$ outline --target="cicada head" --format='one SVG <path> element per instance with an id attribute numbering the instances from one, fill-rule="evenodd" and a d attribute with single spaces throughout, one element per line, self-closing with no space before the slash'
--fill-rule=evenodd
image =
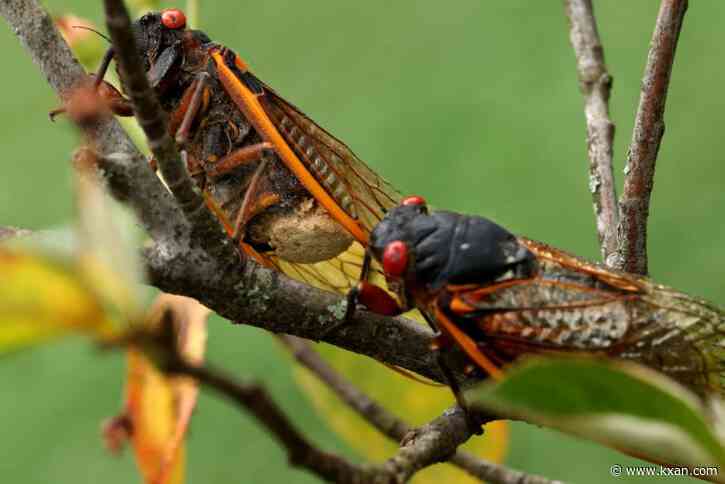
<path id="1" fill-rule="evenodd" d="M 187 29 L 186 18 L 185 14 L 180 9 L 168 9 L 160 12 L 151 12 L 144 15 L 133 23 L 133 32 L 139 51 L 143 57 L 148 77 L 152 87 L 159 89 L 165 84 L 170 84 L 174 82 L 174 77 L 179 74 L 182 63 L 187 62 L 189 48 L 189 44 L 194 44 L 192 48 L 211 41 L 203 32 Z"/>
<path id="2" fill-rule="evenodd" d="M 387 247 L 394 242 L 400 242 L 409 247 L 413 245 L 415 241 L 412 238 L 411 228 L 417 219 L 423 216 L 427 215 L 427 208 L 424 201 L 421 197 L 408 197 L 403 200 L 400 205 L 388 211 L 384 217 L 374 228 L 371 233 L 369 241 L 369 249 L 374 257 L 383 264 L 383 258 Z M 416 203 L 405 203 L 414 199 Z"/>
<path id="3" fill-rule="evenodd" d="M 147 70 L 160 56 L 170 48 L 178 44 L 186 28 L 186 20 L 184 14 L 179 10 L 173 9 L 160 12 L 150 12 L 137 19 L 132 25 L 132 29 L 139 51 L 144 57 L 147 63 L 146 66 Z"/>
<path id="4" fill-rule="evenodd" d="M 132 29 L 138 51 L 141 56 L 151 86 L 156 89 L 158 94 L 162 94 L 171 86 L 178 84 L 179 76 L 183 75 L 184 64 L 194 60 L 193 50 L 197 47 L 211 42 L 207 35 L 200 31 L 187 29 L 185 13 L 178 9 L 170 9 L 159 12 L 149 12 L 133 22 Z M 114 51 L 112 46 L 105 55 L 109 59 L 115 56 Z M 106 72 L 98 72 L 102 78 Z"/>
<path id="5" fill-rule="evenodd" d="M 388 283 L 388 287 L 404 299 L 406 290 L 406 280 L 412 275 L 415 262 L 415 233 L 414 228 L 417 220 L 427 215 L 427 208 L 424 199 L 416 196 L 403 199 L 400 205 L 388 211 L 384 218 L 378 223 L 371 233 L 369 241 L 369 249 L 374 258 L 381 264 Z"/>

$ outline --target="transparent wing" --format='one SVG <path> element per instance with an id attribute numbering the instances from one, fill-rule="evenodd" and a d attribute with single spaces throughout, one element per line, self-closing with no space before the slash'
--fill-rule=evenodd
<path id="1" fill-rule="evenodd" d="M 526 353 L 568 352 L 607 356 L 635 361 L 665 373 L 701 395 L 711 392 L 723 393 L 725 389 L 725 311 L 705 302 L 637 276 L 616 272 L 539 243 L 521 239 L 538 258 L 539 270 L 535 277 L 476 288 L 462 288 L 454 293 L 452 307 L 457 309 L 459 325 L 483 333 L 486 343 L 506 362 Z"/>
<path id="2" fill-rule="evenodd" d="M 278 270 L 295 279 L 327 291 L 345 294 L 359 281 L 364 255 L 364 248 L 355 241 L 346 251 L 334 258 L 313 264 L 303 264 L 289 262 L 274 256 L 266 256 Z M 386 288 L 384 276 L 377 263 L 373 263 L 369 281 Z"/>
<path id="3" fill-rule="evenodd" d="M 265 93 L 260 100 L 265 110 L 295 153 L 330 194 L 351 217 L 358 220 L 368 232 L 380 221 L 388 209 L 398 204 L 401 196 L 389 183 L 371 169 L 353 153 L 351 149 L 265 85 Z"/>
<path id="4" fill-rule="evenodd" d="M 265 90 L 259 101 L 271 119 L 293 151 L 346 213 L 360 222 L 361 226 L 369 233 L 384 216 L 387 210 L 399 204 L 400 195 L 392 186 L 357 157 L 348 146 L 321 127 L 259 79 L 254 78 Z M 365 249 L 355 241 L 348 250 L 334 258 L 314 264 L 291 263 L 272 255 L 265 255 L 271 265 L 293 278 L 325 290 L 341 293 L 346 293 L 359 279 Z M 384 278 L 377 264 L 372 264 L 371 281 L 385 287 Z"/>

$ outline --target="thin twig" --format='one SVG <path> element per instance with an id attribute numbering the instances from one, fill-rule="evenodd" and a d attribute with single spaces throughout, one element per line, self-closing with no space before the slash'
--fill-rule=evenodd
<path id="1" fill-rule="evenodd" d="M 458 451 L 450 461 L 475 476 L 485 476 L 485 482 L 501 484 L 563 484 L 563 482 L 558 480 L 551 480 L 545 477 L 533 474 L 526 473 L 506 467 L 507 466 L 484 461 L 466 452 Z"/>
<path id="2" fill-rule="evenodd" d="M 182 347 L 178 343 L 180 337 L 179 330 L 191 321 L 184 320 L 186 315 L 167 307 L 162 309 L 158 326 L 152 330 L 141 330 L 127 334 L 115 341 L 106 341 L 100 347 L 104 349 L 111 349 L 131 347 L 144 351 L 165 372 L 176 375 L 185 375 L 193 378 L 200 384 L 210 388 L 229 399 L 241 410 L 245 410 L 255 416 L 286 450 L 291 465 L 305 469 L 330 482 L 353 483 L 377 482 L 375 478 L 382 477 L 385 470 L 369 466 L 360 466 L 351 463 L 341 456 L 324 452 L 312 445 L 302 434 L 261 384 L 250 382 L 244 383 L 221 371 L 188 359 L 182 352 Z M 379 482 L 390 482 L 389 478 Z"/>
<path id="3" fill-rule="evenodd" d="M 283 334 L 279 339 L 286 345 L 296 360 L 314 374 L 332 390 L 337 396 L 378 430 L 391 439 L 399 442 L 412 429 L 409 425 L 397 417 L 373 400 L 347 380 L 322 359 L 306 340 Z"/>
<path id="4" fill-rule="evenodd" d="M 410 434 L 411 430 L 409 425 L 377 403 L 334 370 L 328 363 L 323 360 L 307 341 L 288 336 L 280 336 L 281 341 L 287 345 L 297 361 L 308 369 L 330 388 L 333 392 L 355 411 L 383 434 L 395 441 L 405 440 L 407 444 L 402 447 L 400 453 L 386 463 L 402 476 L 427 460 L 433 460 L 451 455 L 450 462 L 477 478 L 491 483 L 506 484 L 552 484 L 556 482 L 539 476 L 531 475 L 480 459 L 466 452 L 455 449 L 471 436 L 470 431 L 461 413 L 450 409 L 432 423 Z M 430 431 L 436 432 L 442 430 L 446 437 L 432 442 L 424 440 L 405 438 L 411 435 L 421 436 Z M 435 452 L 429 449 L 422 451 L 422 442 L 436 446 Z"/>
<path id="5" fill-rule="evenodd" d="M 565 10 L 570 24 L 570 40 L 576 56 L 579 83 L 585 102 L 585 110 L 589 164 L 589 187 L 591 191 L 602 258 L 606 262 L 617 250 L 617 238 L 618 212 L 615 183 L 613 172 L 613 147 L 615 128 L 609 114 L 609 101 L 612 83 L 612 78 L 608 72 L 604 60 L 603 48 L 599 36 L 591 0 L 565 0 Z"/>
<path id="6" fill-rule="evenodd" d="M 309 442 L 275 402 L 263 386 L 256 383 L 241 383 L 217 370 L 179 362 L 173 367 L 172 372 L 190 376 L 196 379 L 199 383 L 216 391 L 228 398 L 241 408 L 254 415 L 287 451 L 289 461 L 292 466 L 307 469 L 325 480 L 332 482 L 373 482 L 374 471 L 372 467 L 359 466 L 338 455 L 322 451 Z"/>
<path id="7" fill-rule="evenodd" d="M 432 421 L 418 428 L 412 430 L 405 435 L 396 454 L 384 463 L 383 467 L 397 477 L 398 482 L 406 482 L 418 471 L 433 464 L 449 460 L 455 453 L 457 448 L 468 440 L 471 436 L 470 426 L 464 411 L 457 406 L 447 410 L 441 415 Z"/>
<path id="8" fill-rule="evenodd" d="M 664 113 L 668 88 L 677 44 L 688 4 L 687 0 L 662 0 L 657 18 L 646 65 L 632 139 L 629 149 L 625 175 L 623 194 L 619 201 L 620 221 L 618 227 L 619 244 L 615 267 L 634 273 L 647 274 L 648 270 L 647 251 L 647 221 L 656 161 L 661 140 L 665 131 Z"/>
<path id="9" fill-rule="evenodd" d="M 460 435 L 469 436 L 467 420 L 460 409 L 445 414 L 424 427 L 408 433 L 404 443 L 396 456 L 380 466 L 362 466 L 351 463 L 341 456 L 321 451 L 307 440 L 276 403 L 263 386 L 256 383 L 243 383 L 218 370 L 188 362 L 178 351 L 172 313 L 167 313 L 162 321 L 161 332 L 154 334 L 140 333 L 134 340 L 145 348 L 150 342 L 165 371 L 175 374 L 181 374 L 193 377 L 201 384 L 211 388 L 229 399 L 239 407 L 254 415 L 286 450 L 291 465 L 306 469 L 328 481 L 342 483 L 405 483 L 419 470 L 446 459 L 459 446 Z"/>
<path id="10" fill-rule="evenodd" d="M 20 237 L 24 237 L 32 234 L 31 230 L 22 229 L 14 227 L 6 226 L 0 226 L 0 242 L 5 241 L 3 240 L 10 239 Z"/>

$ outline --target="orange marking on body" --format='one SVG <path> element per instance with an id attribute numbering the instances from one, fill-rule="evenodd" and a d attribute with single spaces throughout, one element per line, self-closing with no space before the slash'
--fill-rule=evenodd
<path id="1" fill-rule="evenodd" d="M 267 115 L 256 96 L 238 79 L 225 63 L 221 55 L 217 50 L 211 53 L 219 71 L 219 77 L 226 91 L 255 129 L 262 138 L 273 145 L 281 160 L 311 194 L 330 214 L 341 225 L 362 245 L 367 246 L 368 240 L 368 235 L 354 219 L 341 208 L 335 200 L 331 197 L 320 183 L 309 171 L 290 148 Z M 247 69 L 243 62 L 237 57 L 237 66 L 243 65 Z"/>
<path id="2" fill-rule="evenodd" d="M 454 312 L 458 314 L 465 314 L 473 312 L 477 309 L 476 308 L 468 304 L 462 300 L 458 296 L 452 299 L 450 305 L 450 309 Z"/>
<path id="3" fill-rule="evenodd" d="M 211 99 L 211 90 L 206 86 L 203 91 L 202 102 L 202 111 L 206 111 L 208 109 Z"/>
<path id="4" fill-rule="evenodd" d="M 479 350 L 478 345 L 441 311 L 437 304 L 434 304 L 434 310 L 436 321 L 440 328 L 452 338 L 474 362 L 496 380 L 503 380 L 503 372 Z"/>

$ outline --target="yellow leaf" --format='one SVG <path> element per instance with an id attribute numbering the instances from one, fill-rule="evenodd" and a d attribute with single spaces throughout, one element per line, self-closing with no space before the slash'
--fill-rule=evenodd
<path id="1" fill-rule="evenodd" d="M 43 255 L 0 246 L 0 272 L 2 279 L 0 286 L 0 353 L 45 341 L 50 338 L 60 336 L 72 331 L 78 331 L 92 334 L 98 337 L 105 337 L 112 333 L 114 326 L 107 318 L 95 292 L 85 284 L 84 279 L 71 263 Z"/>
<path id="2" fill-rule="evenodd" d="M 172 377 L 162 374 L 144 354 L 131 348 L 128 353 L 128 374 L 125 418 L 130 421 L 131 437 L 138 465 L 147 484 L 179 484 L 184 481 L 185 457 L 184 440 L 197 399 L 198 391 L 196 383 L 189 378 L 176 376 Z M 148 317 L 148 324 L 156 326 L 165 312 L 171 311 L 173 320 L 179 329 L 179 343 L 182 354 L 191 362 L 199 363 L 203 361 L 206 344 L 206 319 L 210 311 L 194 300 L 185 297 L 162 294 L 157 300 Z"/>

